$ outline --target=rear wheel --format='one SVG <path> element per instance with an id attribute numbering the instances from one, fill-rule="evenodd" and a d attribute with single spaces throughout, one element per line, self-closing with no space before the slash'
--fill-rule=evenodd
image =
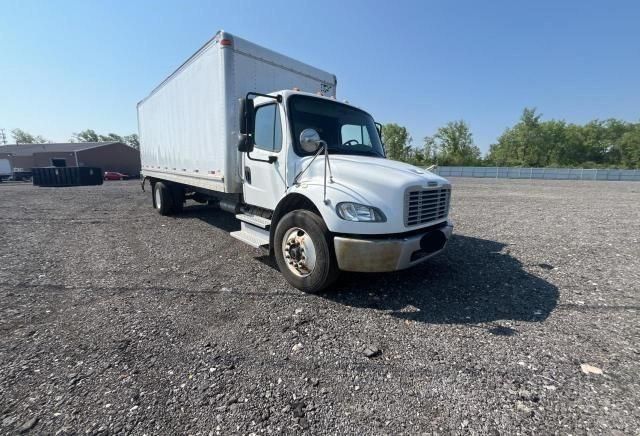
<path id="1" fill-rule="evenodd" d="M 330 234 L 323 221 L 318 215 L 306 210 L 298 210 L 286 214 L 277 225 L 274 237 L 274 251 L 277 263 L 280 270 L 290 284 L 305 292 L 316 293 L 330 286 L 338 277 L 339 271 L 330 239 Z"/>
<path id="2" fill-rule="evenodd" d="M 180 185 L 171 185 L 172 203 L 173 201 L 172 209 L 172 213 L 176 214 L 182 212 L 185 200 L 185 195 L 184 188 Z"/>
<path id="3" fill-rule="evenodd" d="M 170 188 L 163 182 L 156 182 L 153 186 L 153 204 L 155 208 L 161 215 L 166 216 L 171 214 L 173 210 L 173 201 Z"/>

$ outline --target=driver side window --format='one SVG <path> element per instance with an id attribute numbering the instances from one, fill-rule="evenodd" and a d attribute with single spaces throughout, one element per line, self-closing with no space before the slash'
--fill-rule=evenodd
<path id="1" fill-rule="evenodd" d="M 257 108 L 255 114 L 255 147 L 272 152 L 277 152 L 281 150 L 282 142 L 282 130 L 279 111 L 277 104 L 268 104 Z"/>
<path id="2" fill-rule="evenodd" d="M 356 125 L 344 124 L 341 129 L 341 138 L 342 144 L 350 143 L 350 145 L 355 145 L 357 144 L 371 146 L 371 142 L 368 131 L 367 127 L 362 125 Z"/>

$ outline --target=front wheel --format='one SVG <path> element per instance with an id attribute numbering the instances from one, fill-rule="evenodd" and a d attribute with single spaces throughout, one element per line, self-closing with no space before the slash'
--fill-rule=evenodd
<path id="1" fill-rule="evenodd" d="M 290 284 L 304 292 L 316 293 L 331 285 L 338 277 L 339 271 L 333 251 L 329 232 L 321 218 L 312 212 L 305 210 L 297 210 L 286 214 L 277 225 L 274 237 L 274 250 L 276 261 L 280 270 Z"/>

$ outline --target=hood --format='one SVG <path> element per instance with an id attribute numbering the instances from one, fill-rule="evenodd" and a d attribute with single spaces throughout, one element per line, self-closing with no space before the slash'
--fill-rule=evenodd
<path id="1" fill-rule="evenodd" d="M 382 158 L 378 158 L 367 156 L 345 155 L 329 155 L 330 163 L 335 184 L 345 190 L 349 190 L 352 195 L 364 204 L 378 205 L 383 204 L 389 204 L 393 198 L 403 198 L 406 188 L 413 186 L 435 187 L 450 184 L 447 180 L 424 169 L 405 163 Z M 302 179 L 324 177 L 324 156 L 319 156 Z M 302 167 L 307 165 L 308 159 L 303 159 Z"/>
<path id="2" fill-rule="evenodd" d="M 360 167 L 364 166 L 372 171 L 380 171 L 386 174 L 404 178 L 408 178 L 412 180 L 429 181 L 435 181 L 440 184 L 444 183 L 448 183 L 447 180 L 425 169 L 414 166 L 406 163 L 383 158 L 379 158 L 367 156 L 341 155 L 329 155 L 331 163 L 336 162 L 336 166 L 342 168 L 351 168 L 355 165 Z"/>

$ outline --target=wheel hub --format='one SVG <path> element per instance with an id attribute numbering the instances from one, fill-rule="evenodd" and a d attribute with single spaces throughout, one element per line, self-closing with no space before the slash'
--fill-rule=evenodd
<path id="1" fill-rule="evenodd" d="M 298 276 L 303 277 L 310 275 L 315 267 L 316 255 L 315 246 L 310 236 L 302 228 L 292 228 L 287 231 L 283 239 L 282 248 L 283 256 L 288 267 L 292 272 Z"/>
<path id="2" fill-rule="evenodd" d="M 294 246 L 290 248 L 289 253 L 292 259 L 296 261 L 301 261 L 302 259 L 302 255 L 303 251 L 300 246 Z"/>
<path id="3" fill-rule="evenodd" d="M 156 207 L 157 209 L 161 209 L 161 198 L 160 189 L 156 188 L 155 189 L 155 193 L 154 191 L 155 197 Z"/>

